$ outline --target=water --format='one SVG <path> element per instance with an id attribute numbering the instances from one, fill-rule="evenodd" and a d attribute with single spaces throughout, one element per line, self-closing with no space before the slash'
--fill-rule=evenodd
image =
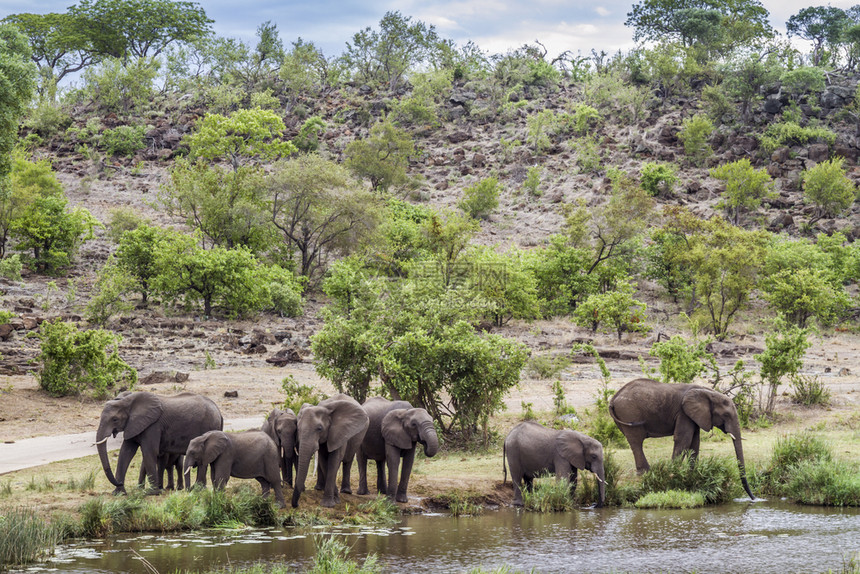
<path id="1" fill-rule="evenodd" d="M 83 541 L 58 548 L 57 557 L 36 570 L 68 572 L 148 572 L 137 553 L 161 573 L 202 570 L 224 565 L 245 566 L 258 561 L 275 562 L 301 568 L 309 564 L 314 554 L 314 535 L 334 532 L 345 536 L 353 559 L 376 553 L 386 572 L 462 572 L 476 566 L 490 568 L 505 564 L 524 570 L 535 568 L 540 572 L 636 572 L 767 573 L 818 572 L 841 569 L 846 559 L 860 551 L 860 509 L 841 509 L 797 506 L 778 501 L 746 502 L 739 500 L 731 504 L 703 509 L 660 511 L 625 509 L 589 509 L 565 513 L 542 514 L 506 509 L 486 512 L 483 516 L 458 518 L 440 514 L 407 516 L 396 526 L 370 528 L 258 529 L 239 531 L 210 531 L 161 535 L 130 535 L 99 541 Z"/>

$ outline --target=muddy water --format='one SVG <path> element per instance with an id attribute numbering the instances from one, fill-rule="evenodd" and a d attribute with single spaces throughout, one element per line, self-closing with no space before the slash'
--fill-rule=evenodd
<path id="1" fill-rule="evenodd" d="M 486 512 L 483 516 L 455 518 L 447 515 L 406 516 L 399 525 L 383 528 L 336 528 L 211 531 L 166 535 L 138 535 L 78 543 L 58 548 L 57 557 L 43 568 L 65 572 L 148 572 L 142 558 L 160 572 L 195 571 L 227 565 L 240 566 L 260 561 L 287 564 L 300 570 L 309 563 L 314 553 L 315 536 L 334 533 L 344 536 L 355 559 L 375 552 L 387 572 L 461 572 L 476 566 L 491 567 L 506 564 L 518 569 L 546 572 L 622 572 L 775 573 L 839 571 L 846 560 L 860 551 L 860 509 L 839 510 L 797 506 L 777 501 L 738 502 L 718 507 L 692 510 L 652 511 L 628 509 L 588 509 L 566 513 L 540 514 L 507 509 Z"/>

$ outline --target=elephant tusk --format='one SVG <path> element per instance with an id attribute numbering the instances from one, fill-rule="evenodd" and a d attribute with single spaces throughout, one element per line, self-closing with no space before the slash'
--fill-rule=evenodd
<path id="1" fill-rule="evenodd" d="M 596 480 L 601 483 L 606 484 L 607 484 L 607 482 L 596 475 L 595 476 Z"/>
<path id="2" fill-rule="evenodd" d="M 192 468 L 190 467 L 189 467 L 185 470 L 184 475 L 189 475 L 191 472 Z"/>
<path id="3" fill-rule="evenodd" d="M 317 468 L 318 460 L 317 461 L 318 456 L 318 452 L 315 452 L 314 455 L 313 468 L 313 472 L 312 477 L 315 477 L 317 472 Z"/>
<path id="4" fill-rule="evenodd" d="M 102 444 L 106 442 L 110 437 L 109 435 L 103 439 L 93 444 L 92 446 L 97 446 Z"/>
<path id="5" fill-rule="evenodd" d="M 726 433 L 733 441 L 737 440 L 735 436 L 731 433 Z"/>

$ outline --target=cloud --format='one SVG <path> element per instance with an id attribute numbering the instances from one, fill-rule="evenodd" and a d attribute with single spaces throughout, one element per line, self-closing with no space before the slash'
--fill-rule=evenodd
<path id="1" fill-rule="evenodd" d="M 612 12 L 610 11 L 606 8 L 602 6 L 598 6 L 594 8 L 594 10 L 597 14 L 603 17 L 609 16 Z"/>

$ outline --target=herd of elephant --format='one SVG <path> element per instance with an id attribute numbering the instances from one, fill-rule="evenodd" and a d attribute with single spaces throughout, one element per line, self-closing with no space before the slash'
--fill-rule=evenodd
<path id="1" fill-rule="evenodd" d="M 190 392 L 168 397 L 146 392 L 124 392 L 104 405 L 95 441 L 104 471 L 118 495 L 125 492 L 124 481 L 130 463 L 139 448 L 144 456 L 138 483 L 143 486 L 147 477 L 155 489 L 162 489 L 164 469 L 168 471 L 167 489 L 173 486 L 173 469 L 177 471 L 177 486 L 191 488 L 190 472 L 197 467 L 197 485 L 205 487 L 207 470 L 211 467 L 213 488 L 223 488 L 230 477 L 259 480 L 264 497 L 272 490 L 279 505 L 285 507 L 282 482 L 293 488 L 292 506 L 297 508 L 313 457 L 316 453 L 317 490 L 323 490 L 322 507 L 334 507 L 339 501 L 339 492 L 351 493 L 350 475 L 353 459 L 358 459 L 360 495 L 367 494 L 367 460 L 377 464 L 377 492 L 399 502 L 407 502 L 407 488 L 418 443 L 429 458 L 436 454 L 440 445 L 432 419 L 425 409 L 412 407 L 408 402 L 375 397 L 361 404 L 348 395 L 338 394 L 315 405 L 304 404 L 297 415 L 291 409 L 273 409 L 259 430 L 224 434 L 222 413 L 211 399 Z M 637 473 L 649 469 L 642 447 L 644 438 L 670 436 L 674 438 L 673 458 L 688 452 L 693 460 L 699 455 L 700 432 L 718 428 L 733 439 L 743 488 L 754 499 L 746 479 L 738 416 L 732 400 L 719 392 L 694 385 L 661 383 L 650 379 L 637 379 L 624 385 L 610 400 L 608 411 L 632 448 Z M 531 421 L 518 424 L 506 437 L 503 450 L 505 482 L 509 465 L 514 489 L 514 505 L 523 505 L 522 487 L 531 490 L 534 478 L 550 471 L 576 488 L 577 470 L 589 470 L 598 478 L 599 506 L 605 503 L 605 476 L 602 443 L 578 431 L 550 429 Z M 124 432 L 114 474 L 107 455 L 106 439 Z M 335 480 L 342 465 L 341 489 Z"/>

